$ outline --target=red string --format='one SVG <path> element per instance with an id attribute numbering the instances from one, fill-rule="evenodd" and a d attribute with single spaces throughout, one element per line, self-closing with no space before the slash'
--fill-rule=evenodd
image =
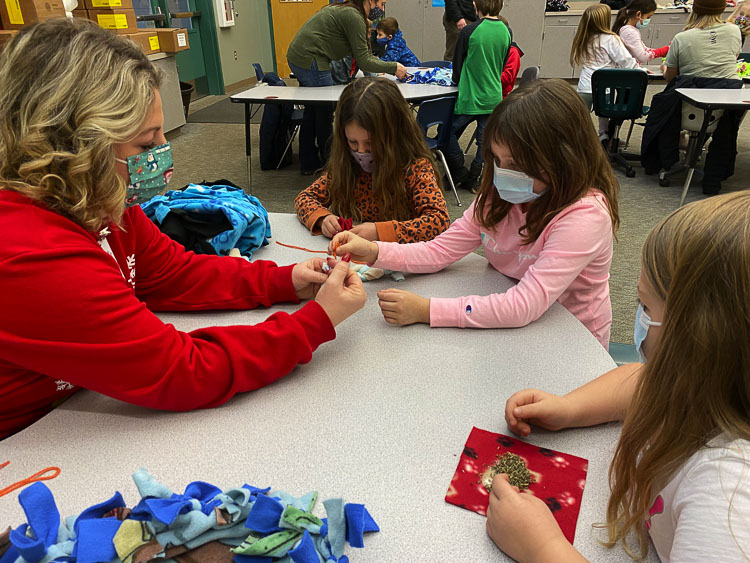
<path id="1" fill-rule="evenodd" d="M 52 466 L 44 469 L 28 477 L 8 486 L 0 490 L 0 497 L 1 497 L 13 491 L 35 482 L 54 479 L 61 473 L 61 469 L 58 467 Z M 0 465 L 0 469 L 5 467 L 11 462 L 7 461 Z M 51 471 L 53 474 L 44 475 Z"/>

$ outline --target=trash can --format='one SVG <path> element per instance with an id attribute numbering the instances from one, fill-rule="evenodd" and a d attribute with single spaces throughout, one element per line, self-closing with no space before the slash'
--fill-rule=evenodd
<path id="1" fill-rule="evenodd" d="M 187 118 L 192 94 L 194 90 L 194 86 L 188 83 L 184 82 L 179 82 L 184 112 L 186 120 Z"/>

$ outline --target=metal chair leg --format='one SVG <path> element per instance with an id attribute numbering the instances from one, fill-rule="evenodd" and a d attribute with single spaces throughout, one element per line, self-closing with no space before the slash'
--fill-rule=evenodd
<path id="1" fill-rule="evenodd" d="M 435 152 L 438 156 L 445 170 L 450 184 L 456 198 L 457 206 L 461 207 L 461 203 L 454 183 L 449 169 L 445 158 L 442 152 L 438 149 L 436 149 Z"/>
<path id="2" fill-rule="evenodd" d="M 629 146 L 629 142 L 631 138 L 632 132 L 635 124 L 635 120 L 631 120 L 629 129 L 627 137 L 623 147 L 622 148 L 623 152 L 627 150 Z"/>
<path id="3" fill-rule="evenodd" d="M 285 157 L 291 146 L 299 130 L 300 125 L 296 125 L 288 143 L 286 147 L 276 168 L 278 170 L 283 162 Z"/>
<path id="4" fill-rule="evenodd" d="M 466 149 L 464 152 L 464 156 L 468 154 L 470 150 L 472 145 L 476 140 L 476 129 L 475 129 L 470 139 Z"/>
<path id="5" fill-rule="evenodd" d="M 680 201 L 680 207 L 683 205 L 690 186 L 691 181 L 694 173 L 694 168 L 690 168 L 688 171 L 683 188 Z"/>

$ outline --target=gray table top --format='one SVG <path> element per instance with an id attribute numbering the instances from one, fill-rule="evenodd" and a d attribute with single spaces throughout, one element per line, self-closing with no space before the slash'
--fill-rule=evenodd
<path id="1" fill-rule="evenodd" d="M 742 88 L 738 89 L 712 89 L 690 88 L 679 88 L 675 90 L 680 96 L 697 107 L 704 109 L 750 109 L 750 90 Z"/>
<path id="2" fill-rule="evenodd" d="M 177 493 L 193 480 L 204 480 L 226 489 L 246 483 L 283 489 L 297 496 L 318 489 L 321 499 L 338 497 L 365 504 L 382 529 L 366 537 L 363 550 L 347 549 L 353 563 L 403 561 L 498 561 L 506 559 L 485 534 L 485 518 L 443 501 L 471 427 L 509 434 L 503 415 L 504 403 L 511 393 L 531 385 L 556 393 L 565 393 L 615 366 L 593 336 L 559 304 L 553 305 L 539 320 L 522 329 L 490 330 L 432 329 L 427 326 L 393 327 L 384 323 L 377 304 L 376 290 L 394 285 L 428 296 L 454 296 L 505 291 L 512 282 L 491 268 L 483 257 L 471 254 L 438 274 L 409 276 L 398 284 L 389 278 L 365 283 L 369 299 L 364 309 L 338 326 L 338 337 L 315 352 L 312 361 L 266 388 L 236 397 L 220 408 L 182 413 L 159 412 L 138 407 L 83 390 L 36 424 L 1 443 L 2 459 L 12 461 L 0 474 L 3 484 L 14 482 L 52 464 L 61 467 L 61 475 L 48 483 L 63 515 L 75 514 L 120 490 L 130 506 L 140 499 L 129 475 L 142 466 Z M 530 442 L 589 459 L 589 470 L 574 544 L 592 561 L 631 561 L 620 547 L 610 551 L 598 544 L 590 524 L 603 521 L 608 496 L 607 471 L 621 427 L 613 424 L 586 429 L 574 429 L 556 433 L 534 430 Z M 206 326 L 261 322 L 274 311 L 294 311 L 297 305 L 279 305 L 270 310 L 159 314 L 162 319 L 186 331 Z M 310 236 L 293 215 L 270 214 L 275 241 L 325 249 L 328 240 Z M 305 260 L 312 255 L 272 243 L 254 255 L 283 264 Z M 0 528 L 24 522 L 16 491 L 0 499 Z"/>
<path id="3" fill-rule="evenodd" d="M 274 86 L 264 84 L 241 92 L 230 97 L 232 102 L 249 104 L 286 103 L 308 104 L 337 102 L 345 86 L 341 85 L 320 87 Z M 396 83 L 402 94 L 407 101 L 420 101 L 447 96 L 454 96 L 457 92 L 457 88 L 434 85 Z"/>

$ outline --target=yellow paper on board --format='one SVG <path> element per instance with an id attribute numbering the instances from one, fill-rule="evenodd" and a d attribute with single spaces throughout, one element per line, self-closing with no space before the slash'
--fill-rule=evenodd
<path id="1" fill-rule="evenodd" d="M 160 50 L 160 46 L 158 36 L 153 36 L 149 37 L 149 42 L 151 50 L 156 51 Z"/>
<path id="2" fill-rule="evenodd" d="M 10 23 L 14 25 L 24 25 L 24 22 L 19 2 L 19 0 L 5 0 L 5 2 L 7 9 Z"/>
<path id="3" fill-rule="evenodd" d="M 92 0 L 93 7 L 98 8 L 116 8 L 122 6 L 122 0 Z"/>

